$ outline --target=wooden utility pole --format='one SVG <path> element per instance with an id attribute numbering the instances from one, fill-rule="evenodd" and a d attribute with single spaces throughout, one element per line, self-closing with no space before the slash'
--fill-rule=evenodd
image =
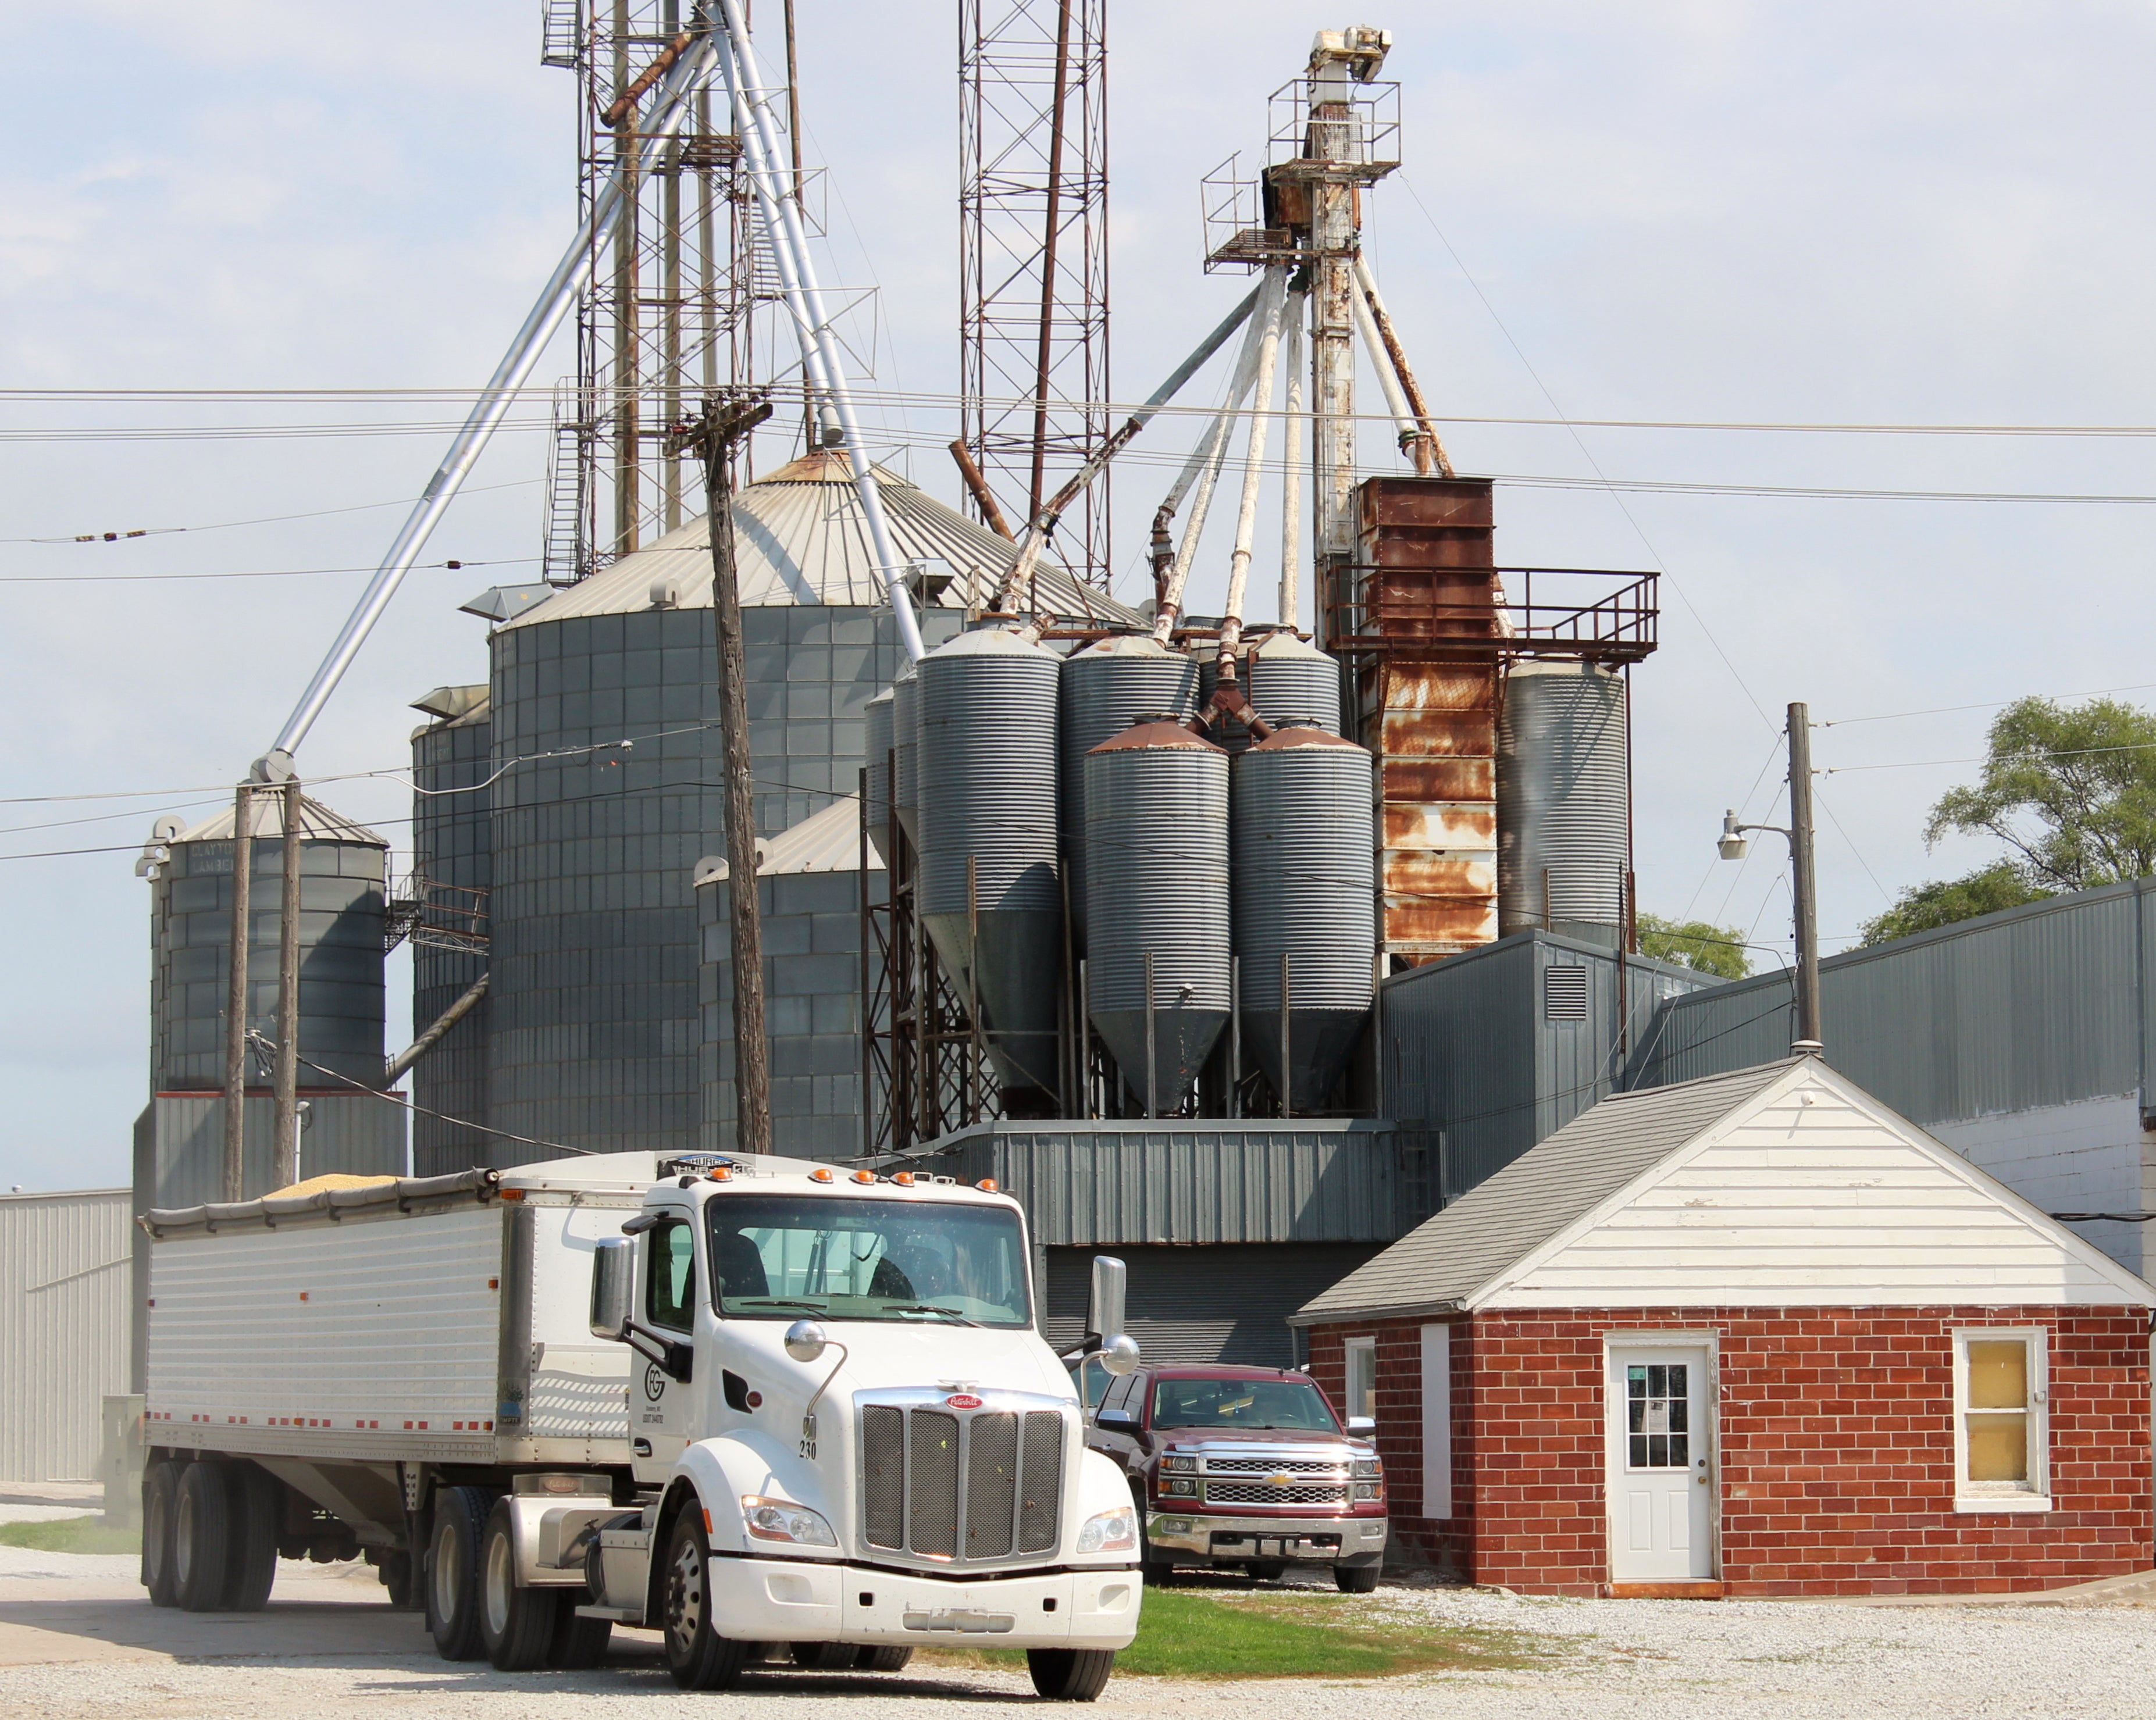
<path id="1" fill-rule="evenodd" d="M 225 1201 L 234 1204 L 244 1200 L 244 1103 L 248 1026 L 252 814 L 253 786 L 243 782 L 236 790 L 233 847 L 228 996 L 225 1026 L 223 1195 Z"/>
<path id="2" fill-rule="evenodd" d="M 1803 703 L 1790 703 L 1788 711 L 1792 869 L 1795 911 L 1796 1047 L 1817 1050 L 1823 1042 L 1818 966 L 1816 891 L 1808 706 Z"/>
<path id="3" fill-rule="evenodd" d="M 282 833 L 279 970 L 273 1088 L 273 1189 L 287 1188 L 298 1180 L 298 1104 L 300 864 L 303 796 L 299 779 L 290 778 L 282 786 Z"/>
<path id="4" fill-rule="evenodd" d="M 743 642 L 731 510 L 732 463 L 737 443 L 773 414 L 770 400 L 761 393 L 743 392 L 727 397 L 708 397 L 698 417 L 669 432 L 669 452 L 692 451 L 703 463 L 706 476 L 707 531 L 713 570 L 713 602 L 721 686 L 720 724 L 726 769 L 726 828 L 731 919 L 737 1150 L 747 1154 L 771 1152 L 770 1090 Z"/>

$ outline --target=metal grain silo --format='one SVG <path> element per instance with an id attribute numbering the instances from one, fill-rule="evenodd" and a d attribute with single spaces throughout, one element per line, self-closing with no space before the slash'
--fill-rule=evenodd
<path id="1" fill-rule="evenodd" d="M 870 699 L 865 708 L 865 738 L 866 826 L 870 841 L 879 860 L 888 862 L 885 849 L 887 842 L 892 788 L 893 691 L 888 687 Z"/>
<path id="2" fill-rule="evenodd" d="M 1376 940 L 1373 762 L 1365 749 L 1312 727 L 1285 727 L 1243 755 L 1235 765 L 1234 791 L 1234 939 L 1240 966 L 1242 1044 L 1294 1112 L 1323 1108 L 1344 1071 L 1373 1002 Z M 1283 979 L 1287 991 L 1285 1036 L 1281 1016 Z"/>
<path id="3" fill-rule="evenodd" d="M 896 816 L 909 841 L 918 846 L 918 704 L 919 685 L 916 667 L 909 661 L 901 663 L 891 686 L 893 763 L 891 791 Z"/>
<path id="4" fill-rule="evenodd" d="M 1622 932 L 1629 826 L 1625 689 L 1621 677 L 1594 665 L 1527 662 L 1515 666 L 1506 678 L 1497 737 L 1496 796 L 1500 935 L 1537 926 L 1615 948 Z"/>
<path id="5" fill-rule="evenodd" d="M 1195 1080 L 1230 1018 L 1228 754 L 1175 723 L 1140 723 L 1088 751 L 1085 762 L 1087 816 L 1086 884 L 1091 932 L 1086 980 L 1088 1015 L 1118 1065 L 1127 1088 L 1150 1116 L 1174 1112 Z"/>
<path id="6" fill-rule="evenodd" d="M 422 1033 L 487 972 L 485 902 L 491 882 L 490 721 L 486 685 L 439 687 L 413 703 L 435 720 L 411 735 L 414 786 L 413 877 L 408 887 L 418 914 L 408 935 L 413 972 L 413 1028 Z M 442 1174 L 486 1160 L 488 1003 L 482 997 L 411 1070 L 413 1164 L 419 1175 Z"/>
<path id="7" fill-rule="evenodd" d="M 375 1089 L 383 1086 L 387 841 L 308 797 L 300 832 L 300 1038 L 302 1087 L 335 1086 L 336 1076 Z M 229 806 L 169 841 L 170 857 L 152 883 L 153 942 L 151 1081 L 156 1093 L 218 1090 L 223 1085 L 223 1026 L 230 962 L 234 812 Z M 284 795 L 275 791 L 259 793 L 250 801 L 251 872 L 248 971 L 248 1024 L 266 1035 L 275 1035 L 280 924 Z"/>
<path id="8" fill-rule="evenodd" d="M 918 663 L 919 905 L 923 924 L 948 970 L 976 996 L 990 1059 L 1005 1090 L 1057 1091 L 1059 1005 L 1063 952 L 1063 898 L 1058 856 L 1057 735 L 1060 657 L 1014 631 L 994 627 L 966 633 L 928 653 Z"/>
<path id="9" fill-rule="evenodd" d="M 1272 634 L 1254 647 L 1244 658 L 1244 691 L 1260 716 L 1275 728 L 1296 724 L 1317 727 L 1335 735 L 1342 732 L 1339 661 L 1284 631 Z M 1201 707 L 1209 700 L 1219 680 L 1216 656 L 1209 652 L 1201 655 L 1199 696 Z M 1215 730 L 1219 740 L 1231 753 L 1240 754 L 1250 744 L 1250 734 L 1240 724 L 1231 722 Z"/>
<path id="10" fill-rule="evenodd" d="M 1094 747 L 1122 732 L 1142 716 L 1165 714 L 1186 718 L 1195 709 L 1196 666 L 1188 656 L 1159 645 L 1148 633 L 1112 637 L 1072 653 L 1065 662 L 1061 679 L 1061 791 L 1063 851 L 1070 892 L 1074 947 L 1084 952 L 1086 920 L 1084 898 L 1086 822 L 1085 758 Z"/>

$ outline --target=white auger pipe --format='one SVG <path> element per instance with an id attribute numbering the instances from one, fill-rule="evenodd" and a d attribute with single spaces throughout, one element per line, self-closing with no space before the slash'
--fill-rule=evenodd
<path id="1" fill-rule="evenodd" d="M 1268 279 L 1268 293 L 1263 306 L 1264 321 L 1251 397 L 1254 407 L 1249 427 L 1240 497 L 1219 647 L 1219 661 L 1223 678 L 1232 677 L 1242 629 L 1247 583 L 1268 435 L 1281 327 L 1287 306 L 1284 269 L 1276 283 Z"/>
<path id="2" fill-rule="evenodd" d="M 1373 361 L 1383 381 L 1389 374 L 1398 382 L 1399 396 L 1420 444 L 1417 455 L 1418 470 L 1427 474 L 1433 467 L 1437 474 L 1448 478 L 1455 475 L 1448 456 L 1365 257 L 1358 253 L 1354 264 L 1358 285 L 1357 308 L 1362 314 L 1366 340 L 1371 343 Z"/>
<path id="3" fill-rule="evenodd" d="M 1291 630 L 1297 627 L 1299 603 L 1298 577 L 1301 540 L 1301 428 L 1304 407 L 1303 330 L 1307 304 L 1306 292 L 1291 294 L 1286 310 L 1287 346 L 1285 361 L 1286 374 L 1284 405 L 1283 498 L 1278 621 Z"/>
<path id="4" fill-rule="evenodd" d="M 624 204 L 624 182 L 619 177 L 608 181 L 587 223 L 562 257 L 339 634 L 271 746 L 252 768 L 255 781 L 281 781 L 291 774 L 293 756 L 338 686 L 522 387 L 544 350 L 588 282 L 594 261 L 619 225 Z M 657 161 L 690 110 L 689 97 L 707 76 L 718 54 L 712 37 L 706 32 L 671 66 L 637 133 L 644 141 L 634 172 L 640 176 Z"/>
<path id="5" fill-rule="evenodd" d="M 1172 564 L 1152 629 L 1154 639 L 1165 646 L 1171 637 L 1198 544 L 1225 456 L 1229 431 L 1243 397 L 1249 393 L 1268 315 L 1252 315 L 1224 404 L 1211 422 L 1202 444 L 1206 457 L 1196 484 L 1190 517 Z M 1260 299 L 1270 302 L 1270 271 L 1260 290 Z"/>
<path id="6" fill-rule="evenodd" d="M 1391 416 L 1397 421 L 1399 442 L 1404 448 L 1419 438 L 1420 428 L 1402 387 L 1364 294 L 1358 290 L 1352 296 L 1356 326 L 1368 354 Z"/>
<path id="7" fill-rule="evenodd" d="M 903 648 L 911 660 L 919 661 L 925 649 L 872 468 L 853 407 L 839 347 L 822 299 L 790 166 L 783 171 L 769 92 L 755 78 L 752 43 L 739 0 L 718 0 L 729 41 L 721 62 L 729 87 L 748 173 L 802 350 L 804 371 L 825 412 L 836 422 Z"/>

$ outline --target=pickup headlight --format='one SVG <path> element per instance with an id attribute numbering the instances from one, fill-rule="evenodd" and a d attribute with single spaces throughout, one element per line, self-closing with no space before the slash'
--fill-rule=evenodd
<path id="1" fill-rule="evenodd" d="M 1354 1459 L 1353 1465 L 1353 1475 L 1358 1480 L 1378 1478 L 1383 1475 L 1382 1460 L 1373 1457 Z"/>
<path id="2" fill-rule="evenodd" d="M 1198 1458 L 1194 1455 L 1168 1454 L 1161 1458 L 1159 1467 L 1163 1471 L 1195 1473 L 1198 1467 Z"/>
<path id="3" fill-rule="evenodd" d="M 1081 1528 L 1075 1550 L 1080 1554 L 1117 1552 L 1136 1552 L 1138 1548 L 1138 1531 L 1135 1513 L 1132 1506 L 1125 1505 L 1091 1517 Z"/>
<path id="4" fill-rule="evenodd" d="M 1353 1490 L 1353 1498 L 1358 1502 L 1368 1502 L 1378 1500 L 1383 1495 L 1382 1482 L 1358 1482 L 1354 1484 Z"/>
<path id="5" fill-rule="evenodd" d="M 836 1538 L 824 1518 L 814 1511 L 786 1500 L 751 1495 L 742 1497 L 742 1507 L 748 1534 L 757 1540 L 801 1546 L 836 1547 Z"/>
<path id="6" fill-rule="evenodd" d="M 1194 1477 L 1166 1477 L 1159 1483 L 1158 1492 L 1163 1497 L 1196 1497 L 1199 1483 Z"/>

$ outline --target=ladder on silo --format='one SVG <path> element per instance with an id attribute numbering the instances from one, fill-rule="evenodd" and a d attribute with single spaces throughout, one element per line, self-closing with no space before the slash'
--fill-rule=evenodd
<path id="1" fill-rule="evenodd" d="M 573 583 L 589 571 L 583 564 L 583 509 L 586 453 L 592 427 L 580 412 L 580 392 L 571 384 L 561 384 L 555 390 L 552 444 L 550 449 L 546 491 L 546 516 L 542 542 L 542 578 L 553 586 Z"/>
<path id="2" fill-rule="evenodd" d="M 542 0 L 542 41 L 541 62 L 543 65 L 574 69 L 578 64 L 585 35 L 583 0 Z"/>

